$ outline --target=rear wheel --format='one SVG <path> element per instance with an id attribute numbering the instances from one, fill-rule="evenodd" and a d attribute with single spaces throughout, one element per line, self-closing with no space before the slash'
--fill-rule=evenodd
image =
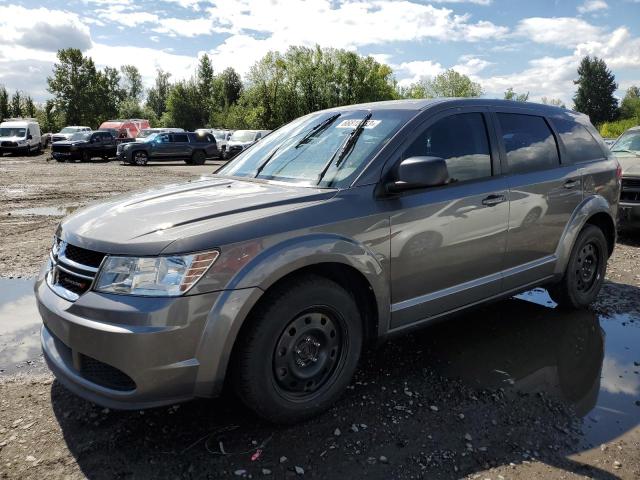
<path id="1" fill-rule="evenodd" d="M 191 163 L 197 165 L 202 165 L 205 163 L 206 159 L 205 154 L 203 151 L 200 150 L 198 151 L 193 152 L 191 160 Z"/>
<path id="2" fill-rule="evenodd" d="M 235 360 L 234 382 L 238 396 L 248 407 L 267 420 L 277 423 L 292 423 L 316 415 L 331 406 L 347 387 L 357 366 L 362 345 L 362 322 L 356 303 L 351 294 L 333 281 L 319 276 L 309 275 L 283 284 L 268 293 L 265 301 L 250 321 L 248 328 L 240 339 Z"/>
<path id="3" fill-rule="evenodd" d="M 608 252 L 607 243 L 603 233 L 597 226 L 587 225 L 580 233 L 573 247 L 563 278 L 559 283 L 549 288 L 549 294 L 558 305 L 565 308 L 582 308 L 587 306 L 595 300 L 604 282 Z"/>
<path id="4" fill-rule="evenodd" d="M 135 151 L 133 155 L 133 163 L 138 166 L 143 166 L 147 165 L 148 161 L 148 156 L 146 152 L 142 151 Z"/>

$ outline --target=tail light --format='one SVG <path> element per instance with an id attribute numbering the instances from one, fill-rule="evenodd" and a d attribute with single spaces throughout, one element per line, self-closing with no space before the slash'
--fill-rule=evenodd
<path id="1" fill-rule="evenodd" d="M 622 168 L 619 162 L 617 162 L 616 177 L 619 180 L 621 180 L 622 176 Z"/>

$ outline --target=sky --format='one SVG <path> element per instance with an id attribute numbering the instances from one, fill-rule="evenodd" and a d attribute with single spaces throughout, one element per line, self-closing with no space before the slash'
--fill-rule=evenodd
<path id="1" fill-rule="evenodd" d="M 9 91 L 22 90 L 39 102 L 49 98 L 46 82 L 59 48 L 75 47 L 92 57 L 99 67 L 132 64 L 139 68 L 146 86 L 152 86 L 157 67 L 170 72 L 174 80 L 188 78 L 194 74 L 199 56 L 210 54 L 216 72 L 230 66 L 244 76 L 254 62 L 271 50 L 285 51 L 291 45 L 319 46 L 349 49 L 391 65 L 398 83 L 405 85 L 452 68 L 480 83 L 486 97 L 501 98 L 510 86 L 518 93 L 529 92 L 531 101 L 540 101 L 541 97 L 558 98 L 571 106 L 578 63 L 584 55 L 594 55 L 603 58 L 616 77 L 619 87 L 616 95 L 621 98 L 630 85 L 640 85 L 640 0 L 226 0 L 216 1 L 182 0 L 74 0 L 62 1 L 0 0 L 0 81 Z"/>

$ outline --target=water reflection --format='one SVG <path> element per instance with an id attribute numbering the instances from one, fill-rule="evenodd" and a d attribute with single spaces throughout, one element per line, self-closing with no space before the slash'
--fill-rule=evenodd
<path id="1" fill-rule="evenodd" d="M 33 293 L 33 280 L 13 279 L 0 279 L 0 373 L 12 373 L 18 370 L 21 363 L 39 358 L 41 353 L 39 338 L 39 331 L 41 323 Z"/>
<path id="2" fill-rule="evenodd" d="M 640 367 L 633 364 L 640 360 L 640 320 L 629 315 L 599 316 L 590 310 L 564 311 L 557 309 L 544 290 L 537 289 L 510 300 L 478 310 L 456 321 L 444 323 L 423 332 L 430 360 L 443 375 L 458 378 L 476 387 L 497 388 L 527 393 L 544 392 L 571 405 L 578 416 L 584 417 L 583 430 L 586 443 L 596 445 L 610 440 L 640 424 L 640 408 L 635 404 L 640 398 Z"/>

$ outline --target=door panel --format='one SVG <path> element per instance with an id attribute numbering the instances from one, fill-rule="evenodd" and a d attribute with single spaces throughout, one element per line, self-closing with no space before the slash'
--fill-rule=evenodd
<path id="1" fill-rule="evenodd" d="M 506 181 L 496 173 L 497 151 L 493 147 L 484 115 L 480 111 L 456 111 L 434 119 L 419 132 L 403 154 L 403 158 L 415 156 L 435 156 L 445 159 L 451 181 L 447 185 L 404 194 L 395 199 L 396 205 L 391 216 L 391 266 L 392 328 L 397 328 L 470 304 L 499 293 L 502 263 L 505 250 L 508 221 L 508 193 Z"/>

